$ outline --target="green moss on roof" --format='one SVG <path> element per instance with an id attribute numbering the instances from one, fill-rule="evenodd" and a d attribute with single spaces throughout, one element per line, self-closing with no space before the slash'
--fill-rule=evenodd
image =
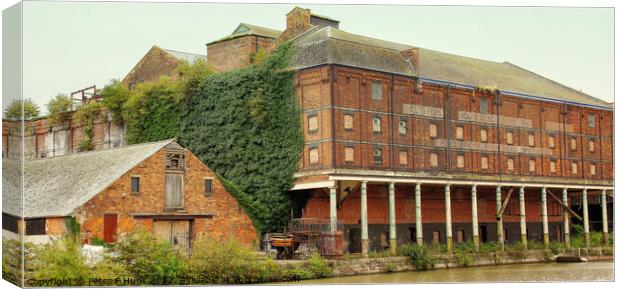
<path id="1" fill-rule="evenodd" d="M 207 45 L 216 43 L 244 36 L 251 35 L 259 36 L 264 37 L 276 39 L 282 32 L 282 31 L 277 30 L 245 23 L 240 23 L 231 34 L 227 36 L 208 43 Z"/>

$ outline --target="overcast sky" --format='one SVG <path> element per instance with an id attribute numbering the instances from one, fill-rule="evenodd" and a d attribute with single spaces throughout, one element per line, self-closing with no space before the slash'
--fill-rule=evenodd
<path id="1" fill-rule="evenodd" d="M 113 78 L 122 79 L 149 49 L 153 44 L 169 49 L 206 54 L 205 43 L 230 34 L 240 22 L 244 22 L 282 30 L 285 26 L 285 16 L 295 5 L 267 4 L 146 3 L 24 2 L 24 21 L 24 97 L 34 99 L 44 110 L 44 104 L 57 93 L 67 93 L 95 84 L 101 88 Z M 613 101 L 613 8 L 540 8 L 431 6 L 303 5 L 315 12 L 341 21 L 340 28 L 349 32 L 461 55 L 495 61 L 508 61 L 566 85 L 607 101 Z"/>

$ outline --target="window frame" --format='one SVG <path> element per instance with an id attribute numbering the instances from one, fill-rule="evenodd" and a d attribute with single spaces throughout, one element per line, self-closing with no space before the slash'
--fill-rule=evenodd
<path id="1" fill-rule="evenodd" d="M 382 133 L 382 124 L 381 117 L 379 116 L 374 116 L 372 119 L 372 132 L 376 134 L 378 134 Z"/>
<path id="2" fill-rule="evenodd" d="M 371 83 L 371 100 L 376 101 L 382 101 L 383 99 L 383 82 L 379 80 L 372 80 Z M 375 92 L 378 92 L 378 94 L 375 94 Z"/>
<path id="3" fill-rule="evenodd" d="M 206 197 L 210 197 L 213 196 L 214 192 L 213 187 L 213 180 L 215 180 L 211 177 L 205 177 L 204 180 L 204 194 Z M 209 184 L 209 190 L 207 190 L 207 184 Z"/>
<path id="4" fill-rule="evenodd" d="M 26 225 L 25 235 L 46 235 L 46 218 L 34 218 L 32 219 L 25 219 L 25 227 Z"/>
<path id="5" fill-rule="evenodd" d="M 588 127 L 591 128 L 595 128 L 596 126 L 596 117 L 594 113 L 588 113 Z"/>
<path id="6" fill-rule="evenodd" d="M 319 123 L 318 114 L 310 114 L 312 115 L 308 115 L 307 120 L 308 118 L 308 133 L 317 133 L 319 130 Z M 314 123 L 317 125 L 314 127 L 312 127 L 311 124 Z M 314 120 L 316 121 L 311 121 Z"/>
<path id="7" fill-rule="evenodd" d="M 345 113 L 343 116 L 343 126 L 345 131 L 353 131 L 354 129 L 354 119 L 355 121 L 354 115 L 349 113 Z M 348 128 L 347 123 L 349 123 L 346 118 L 350 118 L 350 122 L 351 126 L 349 127 Z"/>
<path id="8" fill-rule="evenodd" d="M 309 151 L 308 160 L 309 164 L 312 165 L 320 163 L 320 159 L 319 150 L 318 146 L 311 146 L 310 148 L 309 146 L 308 153 Z M 316 161 L 313 161 L 313 152 L 316 152 Z"/>
<path id="9" fill-rule="evenodd" d="M 140 186 L 140 182 L 141 176 L 137 175 L 132 175 L 130 178 L 130 193 L 133 195 L 140 195 L 141 193 Z M 134 179 L 136 182 L 136 188 L 134 191 Z"/>
<path id="10" fill-rule="evenodd" d="M 438 127 L 437 123 L 431 122 L 430 122 L 428 126 L 429 130 L 429 135 L 430 139 L 434 139 L 438 138 L 439 133 L 438 132 Z M 434 131 L 433 129 L 430 129 L 434 127 Z M 434 132 L 434 133 L 431 132 L 435 131 Z"/>
<path id="11" fill-rule="evenodd" d="M 483 143 L 488 143 L 488 128 L 484 127 L 481 127 L 480 130 L 480 142 Z M 482 137 L 483 135 L 483 130 L 484 132 L 484 138 Z"/>
<path id="12" fill-rule="evenodd" d="M 350 145 L 346 146 L 345 145 L 344 152 L 344 159 L 345 163 L 354 163 L 355 161 L 355 147 Z M 349 159 L 347 158 L 348 154 L 347 151 L 350 150 L 351 150 L 351 159 Z"/>
<path id="13" fill-rule="evenodd" d="M 373 162 L 374 166 L 382 166 L 383 164 L 383 157 L 382 148 L 380 147 L 375 146 L 374 148 L 373 146 Z"/>

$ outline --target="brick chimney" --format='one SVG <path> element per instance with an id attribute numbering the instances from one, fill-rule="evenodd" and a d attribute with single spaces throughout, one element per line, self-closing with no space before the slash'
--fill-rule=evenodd
<path id="1" fill-rule="evenodd" d="M 272 52 L 280 44 L 287 41 L 304 32 L 312 28 L 311 18 L 312 16 L 310 9 L 306 9 L 298 7 L 296 7 L 288 13 L 287 12 L 286 19 L 286 30 L 280 34 L 280 35 L 270 46 L 267 50 Z"/>
<path id="2" fill-rule="evenodd" d="M 405 58 L 409 63 L 414 73 L 417 74 L 419 73 L 419 48 L 415 47 L 407 50 L 400 51 L 401 56 Z"/>

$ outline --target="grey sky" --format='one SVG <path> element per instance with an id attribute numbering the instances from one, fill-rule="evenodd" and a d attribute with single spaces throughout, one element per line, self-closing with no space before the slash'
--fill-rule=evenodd
<path id="1" fill-rule="evenodd" d="M 56 93 L 67 93 L 95 84 L 100 88 L 114 78 L 122 79 L 153 44 L 169 49 L 206 54 L 205 43 L 227 35 L 241 22 L 279 29 L 285 28 L 285 16 L 295 5 L 179 3 L 118 3 L 26 2 L 24 6 L 24 97 L 33 99 L 42 106 Z M 455 7 L 437 6 L 301 5 L 318 14 L 326 15 L 341 21 L 340 28 L 349 32 L 466 56 L 496 61 L 508 61 L 564 84 L 607 101 L 613 101 L 614 44 L 613 39 L 613 8 L 571 8 Z"/>

